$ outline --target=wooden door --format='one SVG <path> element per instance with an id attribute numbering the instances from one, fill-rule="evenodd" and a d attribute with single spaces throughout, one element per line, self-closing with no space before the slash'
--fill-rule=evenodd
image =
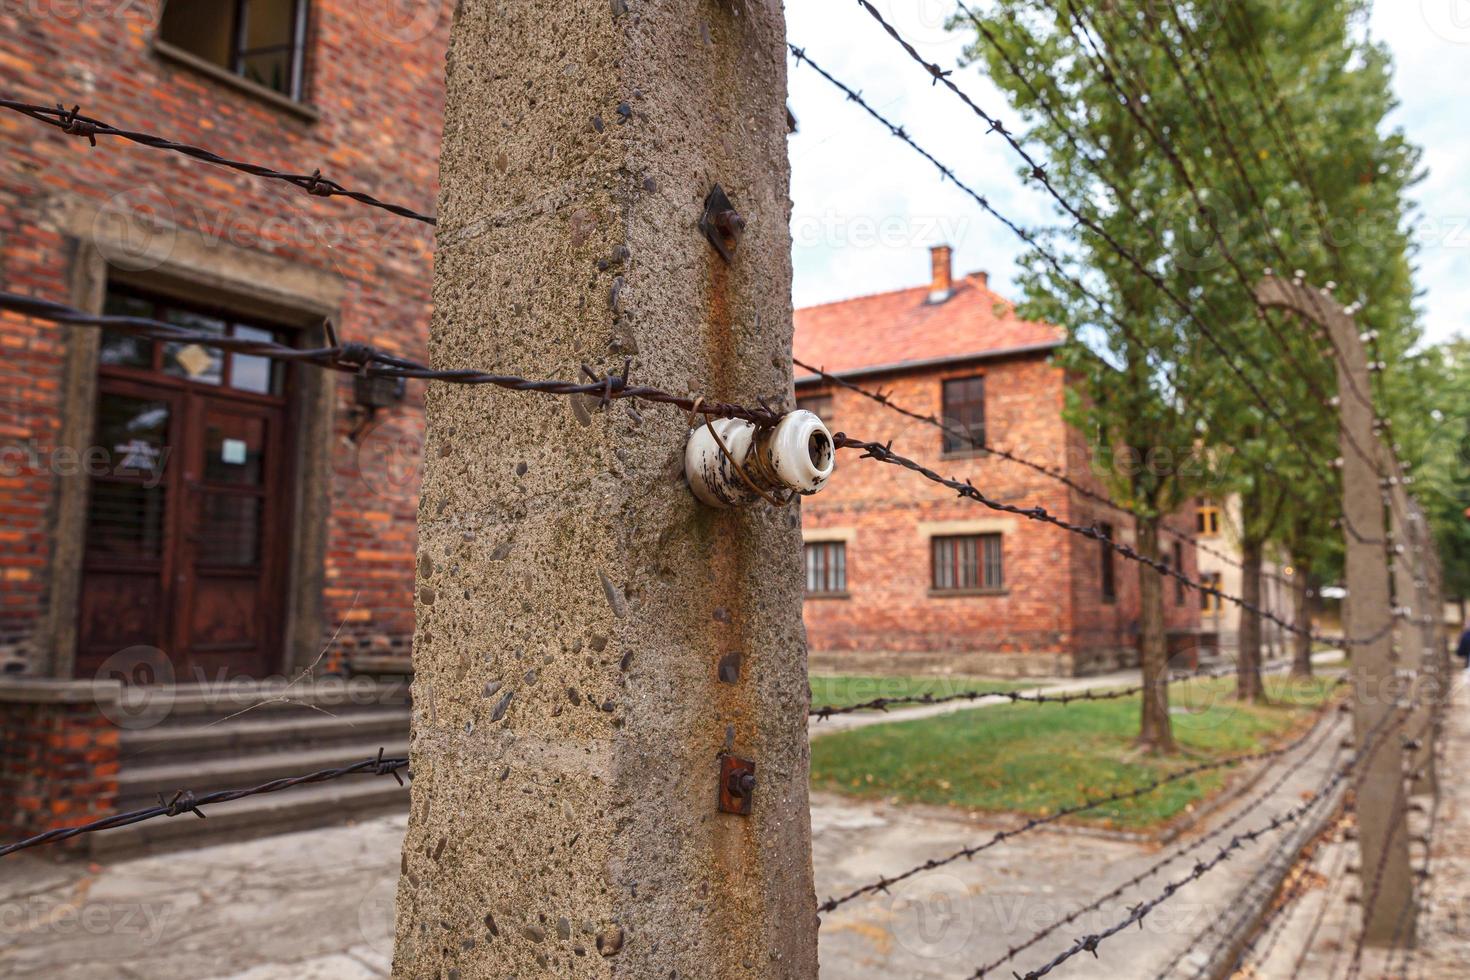
<path id="1" fill-rule="evenodd" d="M 109 656 L 132 645 L 152 646 L 164 650 L 177 682 L 216 682 L 238 676 L 263 677 L 280 670 L 285 616 L 285 571 L 289 539 L 290 438 L 283 366 L 250 355 L 206 353 L 177 344 L 142 344 L 104 337 L 94 442 L 108 464 L 92 470 L 81 589 L 77 674 L 91 677 Z M 281 335 L 272 328 L 236 322 L 226 315 L 130 294 L 110 295 L 110 309 L 179 323 L 205 332 L 257 338 Z"/>
<path id="2" fill-rule="evenodd" d="M 211 681 L 237 676 L 265 676 L 273 667 L 270 647 L 282 612 L 276 584 L 277 555 L 283 545 L 280 524 L 280 494 L 271 492 L 280 478 L 281 410 L 193 393 L 188 397 L 190 424 L 183 475 L 183 530 L 176 577 L 182 614 L 175 619 L 174 647 L 182 652 L 192 674 Z"/>
<path id="3" fill-rule="evenodd" d="M 90 469 L 90 497 L 87 517 L 76 668 L 78 676 L 93 676 L 102 663 L 113 654 L 134 646 L 169 647 L 173 604 L 170 585 L 175 573 L 176 540 L 173 517 L 178 491 L 173 453 L 183 433 L 182 399 L 178 392 L 128 381 L 108 380 L 100 387 L 96 409 L 94 446 L 105 454 L 106 463 Z"/>

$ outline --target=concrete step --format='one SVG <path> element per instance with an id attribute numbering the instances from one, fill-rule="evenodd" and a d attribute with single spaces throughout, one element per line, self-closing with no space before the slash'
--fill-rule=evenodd
<path id="1" fill-rule="evenodd" d="M 198 761 L 173 759 L 159 764 L 122 766 L 118 779 L 118 809 L 125 811 L 157 804 L 159 793 L 168 798 L 183 788 L 200 795 L 217 790 L 245 788 L 274 779 L 294 776 L 350 764 L 374 756 L 381 747 L 385 756 L 407 756 L 408 740 L 405 733 L 400 738 L 320 749 L 265 751 L 238 757 Z"/>
<path id="2" fill-rule="evenodd" d="M 367 743 L 400 742 L 408 736 L 411 712 L 406 704 L 334 715 L 298 708 L 299 714 L 272 712 L 264 716 L 251 712 L 233 720 L 191 725 L 175 724 L 120 732 L 120 760 L 125 771 L 131 768 L 242 757 L 272 750 L 311 750 L 333 748 L 358 748 Z"/>
<path id="3" fill-rule="evenodd" d="M 155 686 L 133 686 L 126 689 L 118 709 L 134 720 L 131 727 L 137 729 L 169 725 L 198 725 L 237 717 L 278 718 L 282 716 L 324 712 L 338 716 L 408 704 L 410 687 L 407 678 L 382 679 L 363 676 L 350 678 L 328 677 L 302 680 L 294 683 L 237 679 L 214 684 L 182 684 L 171 687 Z"/>
<path id="4" fill-rule="evenodd" d="M 407 809 L 409 798 L 408 786 L 399 786 L 391 776 L 353 775 L 332 782 L 298 787 L 206 807 L 207 818 L 202 820 L 192 814 L 157 818 L 88 835 L 91 854 L 99 858 L 203 846 L 337 824 L 349 820 Z"/>

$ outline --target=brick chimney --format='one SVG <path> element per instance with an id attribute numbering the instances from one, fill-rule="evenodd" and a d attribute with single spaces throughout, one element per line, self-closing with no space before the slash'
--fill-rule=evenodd
<path id="1" fill-rule="evenodd" d="M 928 303 L 943 303 L 953 294 L 952 269 L 952 247 L 946 244 L 930 247 L 932 277 Z"/>

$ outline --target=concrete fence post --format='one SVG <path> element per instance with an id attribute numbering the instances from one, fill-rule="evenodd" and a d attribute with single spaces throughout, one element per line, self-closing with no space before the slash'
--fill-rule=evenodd
<path id="1" fill-rule="evenodd" d="M 1437 740 L 1439 711 L 1448 678 L 1436 662 L 1424 625 L 1430 616 L 1426 559 L 1425 531 L 1421 515 L 1406 489 L 1405 476 L 1390 457 L 1390 493 L 1392 502 L 1393 552 L 1392 557 L 1395 600 L 1400 616 L 1395 628 L 1395 640 L 1401 667 L 1417 670 L 1415 707 L 1405 733 L 1418 742 L 1406 755 L 1411 795 L 1434 794 L 1437 782 L 1434 747 Z"/>
<path id="2" fill-rule="evenodd" d="M 1389 500 L 1382 461 L 1387 458 L 1379 445 L 1368 362 L 1353 316 L 1326 291 L 1298 282 L 1268 276 L 1257 287 L 1257 297 L 1267 306 L 1291 310 L 1325 330 L 1339 353 L 1332 357 L 1337 373 L 1347 598 L 1343 610 L 1344 634 L 1361 640 L 1349 648 L 1354 694 L 1354 733 L 1360 748 L 1371 738 L 1383 739 L 1382 747 L 1367 756 L 1356 794 L 1364 941 L 1367 946 L 1414 945 L 1415 898 L 1409 858 L 1404 755 L 1400 744 L 1412 721 L 1399 725 L 1388 715 L 1397 712 L 1400 686 L 1394 654 L 1395 623 L 1390 595 L 1389 541 L 1385 515 Z"/>
<path id="3" fill-rule="evenodd" d="M 810 852 L 806 678 L 799 506 L 717 511 L 695 502 L 681 473 L 689 420 L 664 406 L 431 384 L 419 519 L 411 808 L 398 894 L 394 975 L 408 977 L 816 978 L 816 916 Z M 430 355 L 435 368 L 481 368 L 540 378 L 620 371 L 630 357 L 634 380 L 723 400 L 793 406 L 784 16 L 775 0 L 464 0 L 456 10 L 449 52 Z M 715 184 L 729 197 L 702 225 Z"/>

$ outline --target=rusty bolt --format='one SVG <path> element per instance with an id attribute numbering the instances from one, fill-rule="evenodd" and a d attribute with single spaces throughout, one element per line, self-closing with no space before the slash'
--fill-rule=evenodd
<path id="1" fill-rule="evenodd" d="M 744 797 L 748 795 L 754 790 L 756 783 L 755 775 L 749 771 L 732 773 L 728 782 L 728 788 L 731 795 L 739 797 Z"/>
<path id="2" fill-rule="evenodd" d="M 726 209 L 718 212 L 712 217 L 716 228 L 728 237 L 737 237 L 746 229 L 746 220 L 735 209 Z"/>

